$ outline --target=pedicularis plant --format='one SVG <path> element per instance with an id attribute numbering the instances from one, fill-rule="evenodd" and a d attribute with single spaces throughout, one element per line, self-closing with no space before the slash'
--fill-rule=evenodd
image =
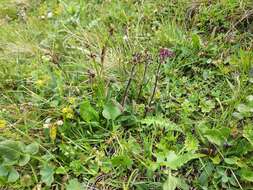
<path id="1" fill-rule="evenodd" d="M 138 0 L 118 1 L 84 0 L 50 0 L 44 1 L 28 0 L 1 0 L 0 7 L 0 189 L 37 190 L 48 190 L 55 189 L 78 190 L 86 189 L 161 190 L 252 189 L 253 185 L 253 125 L 253 96 L 252 9 L 252 0 L 193 1 L 181 0 L 174 1 L 156 0 L 142 1 Z"/>

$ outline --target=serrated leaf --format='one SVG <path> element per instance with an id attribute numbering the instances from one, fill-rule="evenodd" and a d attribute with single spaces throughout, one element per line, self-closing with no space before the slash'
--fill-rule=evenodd
<path id="1" fill-rule="evenodd" d="M 71 179 L 67 185 L 66 188 L 66 190 L 82 190 L 83 189 L 81 183 L 75 178 L 76 179 Z"/>
<path id="2" fill-rule="evenodd" d="M 47 185 L 48 186 L 49 186 L 53 183 L 54 179 L 54 167 L 48 165 L 44 165 L 40 172 L 41 177 L 41 181 Z"/>
<path id="3" fill-rule="evenodd" d="M 166 165 L 166 166 L 170 167 L 170 168 L 175 170 L 181 167 L 185 164 L 191 160 L 202 157 L 202 154 L 195 154 L 190 152 L 180 155 L 176 155 L 174 151 L 170 151 L 168 155 L 167 154 L 167 159 L 165 163 Z"/>
<path id="4" fill-rule="evenodd" d="M 83 120 L 87 122 L 96 121 L 100 120 L 99 119 L 99 116 L 96 110 L 91 106 L 90 102 L 86 100 L 85 102 L 84 100 L 80 106 L 80 114 Z"/>
<path id="5" fill-rule="evenodd" d="M 185 142 L 185 146 L 187 151 L 196 151 L 198 149 L 199 143 L 196 137 L 195 138 L 191 135 L 187 135 Z"/>
<path id="6" fill-rule="evenodd" d="M 12 168 L 8 175 L 8 182 L 14 182 L 18 180 L 19 178 L 19 173 L 13 168 Z"/>
<path id="7" fill-rule="evenodd" d="M 166 131 L 177 131 L 183 133 L 182 129 L 179 126 L 167 119 L 162 118 L 158 117 L 148 117 L 146 118 L 141 120 L 141 124 L 148 125 L 148 126 L 153 125 L 164 127 Z"/>
<path id="8" fill-rule="evenodd" d="M 119 105 L 117 105 L 117 103 L 113 101 L 109 101 L 104 107 L 102 114 L 104 117 L 105 118 L 109 120 L 115 120 L 120 114 L 121 116 L 121 111 L 119 107 Z"/>
<path id="9" fill-rule="evenodd" d="M 39 149 L 39 144 L 37 142 L 33 142 L 35 143 L 32 143 L 26 146 L 25 148 L 25 152 L 29 154 L 33 155 L 37 153 L 38 153 Z"/>

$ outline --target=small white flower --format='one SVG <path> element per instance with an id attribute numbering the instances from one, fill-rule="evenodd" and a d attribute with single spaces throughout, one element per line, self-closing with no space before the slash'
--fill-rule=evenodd
<path id="1" fill-rule="evenodd" d="M 252 102 L 253 100 L 253 95 L 249 95 L 247 98 L 248 101 Z"/>
<path id="2" fill-rule="evenodd" d="M 47 17 L 48 18 L 52 18 L 53 17 L 53 13 L 52 12 L 48 12 Z"/>
<path id="3" fill-rule="evenodd" d="M 50 126 L 50 124 L 43 124 L 43 128 L 49 128 Z"/>
<path id="4" fill-rule="evenodd" d="M 51 57 L 48 55 L 44 55 L 40 58 L 45 62 L 47 62 L 51 60 Z"/>
<path id="5" fill-rule="evenodd" d="M 55 123 L 59 126 L 63 125 L 63 121 L 61 120 L 59 120 Z"/>
<path id="6" fill-rule="evenodd" d="M 51 122 L 52 118 L 48 118 L 45 120 L 45 124 L 49 124 Z"/>
<path id="7" fill-rule="evenodd" d="M 124 35 L 123 38 L 124 41 L 128 41 L 128 36 L 126 35 Z"/>

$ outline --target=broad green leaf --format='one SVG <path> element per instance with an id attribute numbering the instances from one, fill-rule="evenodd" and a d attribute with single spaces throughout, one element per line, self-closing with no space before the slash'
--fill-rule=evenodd
<path id="1" fill-rule="evenodd" d="M 11 161 L 15 161 L 18 160 L 24 148 L 24 144 L 20 142 L 16 141 L 9 140 L 5 140 L 0 142 L 0 156 L 2 156 L 2 157 L 7 159 Z"/>
<path id="2" fill-rule="evenodd" d="M 35 142 L 30 144 L 25 147 L 25 152 L 29 154 L 33 155 L 37 153 L 38 153 L 39 149 L 39 144 Z"/>
<path id="3" fill-rule="evenodd" d="M 243 137 L 247 139 L 251 144 L 253 147 L 253 125 L 246 125 L 245 127 L 244 125 L 243 133 Z"/>
<path id="4" fill-rule="evenodd" d="M 102 114 L 104 117 L 105 118 L 109 120 L 115 120 L 120 114 L 121 116 L 121 111 L 117 102 L 111 101 L 109 101 L 104 107 Z"/>
<path id="5" fill-rule="evenodd" d="M 118 166 L 122 166 L 124 168 L 130 168 L 132 166 L 133 162 L 127 155 L 121 155 L 113 157 L 111 161 L 113 166 L 118 167 Z"/>
<path id="6" fill-rule="evenodd" d="M 137 118 L 133 115 L 122 115 L 124 116 L 119 116 L 119 118 L 117 118 L 117 122 L 118 120 L 121 124 L 121 126 L 126 127 L 130 127 L 136 125 L 137 121 Z"/>
<path id="7" fill-rule="evenodd" d="M 210 162 L 206 164 L 201 173 L 198 179 L 199 183 L 204 186 L 205 185 L 207 185 L 210 177 L 212 174 L 214 170 L 214 168 L 213 164 L 211 164 Z"/>
<path id="8" fill-rule="evenodd" d="M 97 121 L 99 120 L 99 116 L 97 112 L 91 105 L 89 101 L 85 100 L 85 102 L 84 100 L 80 106 L 80 114 L 83 120 L 87 121 L 85 122 Z"/>
<path id="9" fill-rule="evenodd" d="M 21 155 L 21 156 L 18 163 L 19 166 L 25 166 L 30 160 L 30 155 L 28 154 L 23 154 L 25 155 Z"/>
<path id="10" fill-rule="evenodd" d="M 55 172 L 57 174 L 66 174 L 67 173 L 67 169 L 66 169 L 62 166 L 61 166 L 57 168 Z"/>
<path id="11" fill-rule="evenodd" d="M 230 129 L 226 127 L 221 127 L 223 128 L 211 129 L 206 130 L 204 136 L 212 143 L 217 145 L 222 146 L 225 141 L 228 137 L 230 133 Z"/>
<path id="12" fill-rule="evenodd" d="M 6 177 L 7 176 L 9 172 L 9 168 L 5 166 L 1 165 L 0 168 L 0 177 Z"/>
<path id="13" fill-rule="evenodd" d="M 54 180 L 54 167 L 48 165 L 44 165 L 40 172 L 41 177 L 41 181 L 43 182 L 48 186 L 50 186 Z"/>
<path id="14" fill-rule="evenodd" d="M 167 179 L 165 183 L 163 185 L 163 190 L 175 190 L 177 188 L 184 190 L 188 190 L 189 188 L 188 184 L 182 179 L 175 177 L 170 174 Z"/>
<path id="15" fill-rule="evenodd" d="M 9 173 L 8 178 L 8 182 L 14 182 L 19 179 L 19 174 L 13 167 Z"/>
<path id="16" fill-rule="evenodd" d="M 190 152 L 180 155 L 176 155 L 174 151 L 170 151 L 167 157 L 166 164 L 165 162 L 166 166 L 167 166 L 175 170 L 181 167 L 189 161 L 194 159 L 202 157 L 202 154 L 195 154 Z"/>
<path id="17" fill-rule="evenodd" d="M 249 169 L 245 168 L 244 168 L 240 170 L 240 175 L 242 179 L 249 182 L 253 182 L 253 171 Z"/>
<path id="18" fill-rule="evenodd" d="M 231 158 L 226 158 L 225 157 L 224 162 L 230 165 L 236 165 L 239 160 L 239 158 L 237 157 L 229 157 Z"/>
<path id="19" fill-rule="evenodd" d="M 76 179 L 71 179 L 67 185 L 66 188 L 66 190 L 80 190 L 84 189 L 79 181 L 75 178 Z"/>

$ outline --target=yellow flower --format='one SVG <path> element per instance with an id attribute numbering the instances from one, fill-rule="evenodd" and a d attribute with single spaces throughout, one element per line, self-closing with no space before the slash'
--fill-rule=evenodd
<path id="1" fill-rule="evenodd" d="M 8 123 L 4 120 L 0 120 L 0 129 L 1 129 L 6 127 L 6 123 Z"/>
<path id="2" fill-rule="evenodd" d="M 74 104 L 75 102 L 75 97 L 70 97 L 69 96 L 68 101 L 70 104 Z"/>
<path id="3" fill-rule="evenodd" d="M 66 118 L 71 119 L 73 118 L 73 114 L 72 113 L 68 113 L 66 116 Z"/>
<path id="4" fill-rule="evenodd" d="M 72 119 L 74 117 L 74 113 L 72 108 L 70 107 L 64 107 L 62 110 L 62 112 L 67 119 Z"/>
<path id="5" fill-rule="evenodd" d="M 62 113 L 68 114 L 67 113 L 73 112 L 73 110 L 69 107 L 65 107 L 62 109 Z"/>
<path id="6" fill-rule="evenodd" d="M 41 76 L 36 82 L 35 80 L 35 84 L 39 87 L 43 87 L 43 86 L 47 85 L 50 80 L 50 76 L 46 75 L 43 76 Z"/>
<path id="7" fill-rule="evenodd" d="M 52 125 L 50 128 L 50 137 L 52 141 L 55 141 L 57 133 L 57 126 L 56 125 Z"/>
<path id="8" fill-rule="evenodd" d="M 40 87 L 44 86 L 45 82 L 44 80 L 37 80 L 36 83 L 36 85 Z"/>
<path id="9" fill-rule="evenodd" d="M 54 8 L 54 11 L 55 15 L 60 15 L 62 12 L 64 8 L 63 7 L 60 3 L 58 6 Z"/>
<path id="10" fill-rule="evenodd" d="M 155 99 L 160 99 L 161 97 L 161 92 L 158 90 L 155 95 Z"/>

